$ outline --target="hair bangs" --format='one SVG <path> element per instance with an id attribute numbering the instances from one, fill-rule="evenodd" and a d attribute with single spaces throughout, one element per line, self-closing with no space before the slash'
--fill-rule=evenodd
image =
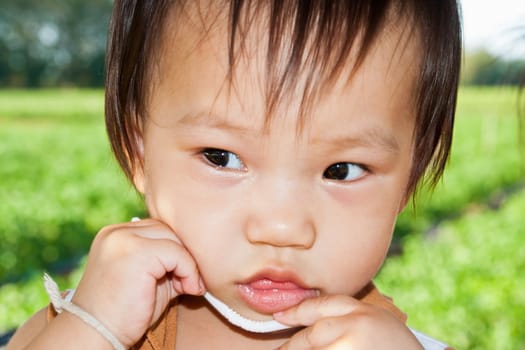
<path id="1" fill-rule="evenodd" d="M 340 78 L 344 70 L 348 71 L 346 79 L 351 79 L 352 74 L 359 68 L 386 21 L 390 5 L 388 0 L 372 2 L 350 1 L 290 1 L 276 0 L 264 2 L 238 0 L 230 3 L 229 14 L 230 18 L 229 39 L 229 72 L 228 77 L 230 85 L 234 84 L 233 79 L 234 69 L 245 49 L 245 40 L 253 25 L 266 18 L 264 38 L 266 38 L 266 52 L 264 92 L 266 101 L 265 121 L 266 127 L 270 123 L 276 110 L 286 102 L 292 100 L 292 95 L 297 94 L 299 99 L 298 128 L 302 128 L 312 106 L 323 94 L 328 93 L 333 83 Z"/>

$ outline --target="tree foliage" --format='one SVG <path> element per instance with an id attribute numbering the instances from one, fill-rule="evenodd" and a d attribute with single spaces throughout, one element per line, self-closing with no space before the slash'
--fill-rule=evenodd
<path id="1" fill-rule="evenodd" d="M 103 67 L 107 28 L 112 4 L 112 0 L 16 0 L 0 0 L 0 75 L 0 86 L 32 87 L 69 85 L 84 86 L 101 86 L 104 78 Z"/>
<path id="2" fill-rule="evenodd" d="M 461 82 L 466 85 L 518 85 L 523 82 L 523 77 L 525 73 L 525 59 L 511 59 L 497 56 L 484 49 L 481 49 L 474 52 L 467 53 L 464 60 L 464 64 L 462 69 Z"/>
<path id="3" fill-rule="evenodd" d="M 0 86 L 7 87 L 95 86 L 102 87 L 104 79 L 104 59 L 107 30 L 113 0 L 0 0 Z M 483 49 L 475 52 L 466 54 L 462 74 L 462 83 L 469 85 L 519 85 L 525 71 L 525 60 L 510 60 L 495 56 Z"/>

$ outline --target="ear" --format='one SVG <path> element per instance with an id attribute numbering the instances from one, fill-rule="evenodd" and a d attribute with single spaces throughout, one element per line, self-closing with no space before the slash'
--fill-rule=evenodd
<path id="1" fill-rule="evenodd" d="M 132 181 L 136 189 L 143 195 L 145 194 L 145 185 L 144 162 L 144 144 L 143 139 L 140 135 L 135 135 L 135 139 L 137 150 L 137 159 L 133 159 L 131 162 L 133 169 Z"/>

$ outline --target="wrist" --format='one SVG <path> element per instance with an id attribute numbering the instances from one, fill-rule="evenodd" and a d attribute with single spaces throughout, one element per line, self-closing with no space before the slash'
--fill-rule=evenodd
<path id="1" fill-rule="evenodd" d="M 116 336 L 101 322 L 91 314 L 82 308 L 61 296 L 57 285 L 49 275 L 45 274 L 44 277 L 44 282 L 45 288 L 57 313 L 62 314 L 66 311 L 71 316 L 75 316 L 77 321 L 82 321 L 85 326 L 89 326 L 92 330 L 97 332 L 99 336 L 104 337 L 114 350 L 125 350 L 126 348 Z"/>
<path id="2" fill-rule="evenodd" d="M 107 338 L 94 328 L 75 315 L 66 311 L 58 315 L 52 322 L 56 327 L 61 329 L 64 334 L 75 342 L 74 349 L 84 349 L 111 350 L 115 350 L 115 348 Z"/>

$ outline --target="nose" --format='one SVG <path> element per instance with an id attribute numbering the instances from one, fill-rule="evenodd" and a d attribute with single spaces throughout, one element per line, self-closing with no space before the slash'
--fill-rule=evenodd
<path id="1" fill-rule="evenodd" d="M 310 249 L 314 244 L 317 236 L 310 193 L 308 189 L 292 181 L 269 181 L 265 184 L 259 184 L 251 193 L 247 217 L 244 228 L 247 239 L 253 244 L 261 244 L 279 247 L 292 247 L 302 249 Z"/>

